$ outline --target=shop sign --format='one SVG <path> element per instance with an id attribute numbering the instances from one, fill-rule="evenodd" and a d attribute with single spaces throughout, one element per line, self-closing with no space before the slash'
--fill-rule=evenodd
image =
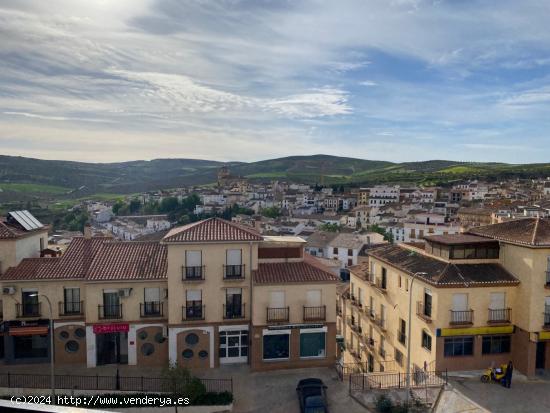
<path id="1" fill-rule="evenodd" d="M 102 334 L 122 332 L 128 332 L 129 330 L 129 324 L 125 323 L 114 323 L 112 324 L 99 324 L 93 325 L 93 333 L 96 334 Z"/>

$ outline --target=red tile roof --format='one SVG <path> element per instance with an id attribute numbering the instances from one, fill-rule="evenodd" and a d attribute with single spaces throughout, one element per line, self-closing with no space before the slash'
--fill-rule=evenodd
<path id="1" fill-rule="evenodd" d="M 87 279 L 92 281 L 113 280 L 140 280 L 167 279 L 167 247 L 156 242 L 142 242 L 130 241 L 128 242 L 113 242 L 103 244 L 92 263 L 88 272 Z"/>
<path id="2" fill-rule="evenodd" d="M 313 257 L 305 253 L 304 261 L 300 262 L 268 263 L 260 263 L 257 270 L 254 274 L 254 280 L 255 284 L 277 284 L 300 283 L 320 283 L 331 282 L 335 283 L 339 280 L 335 275 L 330 272 L 320 263 Z"/>
<path id="3" fill-rule="evenodd" d="M 251 228 L 218 218 L 212 218 L 172 229 L 163 239 L 163 242 L 182 242 L 193 243 L 216 242 L 257 241 L 261 241 L 263 238 L 258 232 Z"/>
<path id="4" fill-rule="evenodd" d="M 81 237 L 76 237 L 72 241 L 64 254 L 59 258 L 37 258 L 25 259 L 16 267 L 9 268 L 4 274 L 0 275 L 0 280 L 30 280 L 53 279 L 115 280 L 136 280 L 167 279 L 167 261 L 166 246 L 162 245 L 157 242 L 118 242 L 106 237 L 95 237 L 88 239 Z"/>
<path id="5" fill-rule="evenodd" d="M 467 231 L 472 234 L 495 239 L 500 241 L 537 247 L 543 246 L 546 247 L 550 246 L 550 219 L 540 218 L 524 218 L 486 226 L 474 228 Z"/>

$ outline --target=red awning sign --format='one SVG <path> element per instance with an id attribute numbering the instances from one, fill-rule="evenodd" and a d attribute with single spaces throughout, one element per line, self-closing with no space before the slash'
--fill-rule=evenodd
<path id="1" fill-rule="evenodd" d="M 113 324 L 99 324 L 93 325 L 93 333 L 96 334 L 102 334 L 122 332 L 128 332 L 129 330 L 129 324 L 125 323 L 115 323 Z"/>

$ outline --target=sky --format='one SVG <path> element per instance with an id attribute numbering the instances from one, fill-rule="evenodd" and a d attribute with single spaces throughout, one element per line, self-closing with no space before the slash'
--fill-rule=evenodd
<path id="1" fill-rule="evenodd" d="M 0 154 L 96 162 L 165 158 L 194 158 L 227 161 L 252 161 L 293 155 L 326 154 L 397 162 L 439 159 L 520 163 L 550 162 L 550 1 L 544 0 L 449 0 L 240 0 L 85 0 L 0 0 Z"/>

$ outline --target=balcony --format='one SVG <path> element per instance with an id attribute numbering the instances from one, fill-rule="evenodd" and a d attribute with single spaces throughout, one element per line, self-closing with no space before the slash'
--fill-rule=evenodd
<path id="1" fill-rule="evenodd" d="M 326 306 L 322 305 L 324 306 L 308 307 L 304 306 L 303 309 L 303 320 L 306 321 L 325 321 L 326 319 Z"/>
<path id="2" fill-rule="evenodd" d="M 153 302 L 148 302 L 140 303 L 140 317 L 145 318 L 163 317 L 163 303 L 161 302 L 151 301 Z"/>
<path id="3" fill-rule="evenodd" d="M 200 281 L 204 280 L 205 272 L 205 267 L 204 265 L 202 266 L 182 266 L 182 281 Z"/>
<path id="4" fill-rule="evenodd" d="M 243 280 L 245 277 L 245 265 L 224 265 L 223 268 L 223 276 L 224 280 Z"/>
<path id="5" fill-rule="evenodd" d="M 223 307 L 223 318 L 226 319 L 241 319 L 245 318 L 245 304 L 240 305 L 230 304 L 224 304 Z"/>
<path id="6" fill-rule="evenodd" d="M 106 306 L 102 305 L 98 305 L 98 318 L 101 319 L 121 319 L 122 317 L 122 304 L 116 304 L 112 305 L 108 305 Z"/>
<path id="7" fill-rule="evenodd" d="M 266 310 L 266 321 L 269 323 L 276 322 L 274 323 L 281 322 L 288 322 L 289 320 L 289 307 L 276 308 L 274 307 L 268 307 Z"/>
<path id="8" fill-rule="evenodd" d="M 66 301 L 64 302 L 59 302 L 58 307 L 59 317 L 68 317 L 75 316 L 73 317 L 83 316 L 84 312 L 84 301 L 78 301 L 74 302 L 70 301 Z"/>
<path id="9" fill-rule="evenodd" d="M 37 302 L 32 302 L 30 303 L 16 304 L 16 318 L 37 317 L 41 317 L 41 303 Z"/>
<path id="10" fill-rule="evenodd" d="M 195 304 L 196 305 L 184 306 L 182 308 L 182 321 L 186 321 L 203 320 L 205 319 L 205 305 Z"/>
<path id="11" fill-rule="evenodd" d="M 401 344 L 406 345 L 406 337 L 407 337 L 405 333 L 399 330 L 397 332 L 397 336 L 398 340 Z"/>
<path id="12" fill-rule="evenodd" d="M 384 348 L 380 347 L 379 350 L 379 354 L 381 358 L 382 356 L 382 359 L 385 359 L 386 355 L 386 352 Z"/>
<path id="13" fill-rule="evenodd" d="M 423 320 L 427 323 L 431 323 L 432 321 L 432 310 L 431 305 L 427 306 L 423 303 L 425 302 L 418 301 L 417 304 L 417 316 Z"/>
<path id="14" fill-rule="evenodd" d="M 363 339 L 366 346 L 372 349 L 373 349 L 375 345 L 375 341 L 372 337 L 364 336 Z"/>
<path id="15" fill-rule="evenodd" d="M 377 278 L 375 282 L 374 287 L 384 294 L 387 292 L 387 281 L 381 278 Z"/>
<path id="16" fill-rule="evenodd" d="M 340 305 L 336 305 L 336 312 L 337 316 L 341 316 L 340 317 L 344 314 L 343 313 L 342 309 Z"/>
<path id="17" fill-rule="evenodd" d="M 450 323 L 452 325 L 469 325 L 473 324 L 473 310 L 469 310 L 459 311 L 450 310 L 450 316 L 451 314 Z"/>
<path id="18" fill-rule="evenodd" d="M 386 320 L 382 318 L 378 317 L 376 317 L 372 319 L 376 327 L 383 331 L 386 331 Z"/>
<path id="19" fill-rule="evenodd" d="M 507 324 L 511 322 L 511 308 L 504 308 L 502 309 L 488 309 L 488 324 Z"/>
<path id="20" fill-rule="evenodd" d="M 545 282 L 545 288 L 550 288 L 550 270 L 548 270 L 544 273 L 546 273 Z"/>

